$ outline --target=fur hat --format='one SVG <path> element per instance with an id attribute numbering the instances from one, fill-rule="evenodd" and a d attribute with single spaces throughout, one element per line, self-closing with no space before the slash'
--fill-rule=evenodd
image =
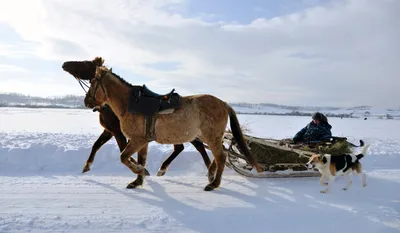
<path id="1" fill-rule="evenodd" d="M 319 112 L 315 112 L 312 116 L 313 121 L 314 120 L 323 121 L 323 114 Z"/>

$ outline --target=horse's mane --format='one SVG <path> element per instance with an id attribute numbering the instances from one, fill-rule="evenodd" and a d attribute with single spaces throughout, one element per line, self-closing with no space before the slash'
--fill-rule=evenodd
<path id="1" fill-rule="evenodd" d="M 100 66 L 102 67 L 98 67 L 100 68 L 102 72 L 108 72 L 115 76 L 118 79 L 124 84 L 131 88 L 135 86 L 125 80 L 121 77 L 113 72 L 111 67 L 110 69 L 109 69 L 104 66 Z"/>

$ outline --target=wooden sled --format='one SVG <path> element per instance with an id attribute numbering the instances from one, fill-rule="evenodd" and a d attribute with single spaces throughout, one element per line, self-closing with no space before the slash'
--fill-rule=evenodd
<path id="1" fill-rule="evenodd" d="M 228 155 L 226 166 L 240 174 L 247 177 L 262 178 L 277 178 L 300 177 L 317 177 L 321 174 L 316 170 L 310 170 L 305 166 L 312 154 L 317 153 L 329 153 L 333 154 L 346 152 L 347 153 L 351 151 L 350 145 L 355 145 L 348 143 L 346 138 L 333 137 L 330 142 L 324 142 L 313 144 L 291 144 L 289 139 L 278 140 L 267 138 L 260 138 L 248 135 L 244 135 L 251 153 L 265 171 L 261 173 L 257 173 L 243 154 L 239 150 L 236 146 L 235 140 L 230 132 L 226 132 L 223 139 L 224 148 Z"/>

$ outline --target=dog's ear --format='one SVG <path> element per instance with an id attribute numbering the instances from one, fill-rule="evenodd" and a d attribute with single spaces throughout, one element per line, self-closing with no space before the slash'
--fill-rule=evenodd
<path id="1" fill-rule="evenodd" d="M 325 155 L 320 155 L 319 159 L 325 164 L 326 162 L 327 164 L 327 157 L 326 159 Z"/>

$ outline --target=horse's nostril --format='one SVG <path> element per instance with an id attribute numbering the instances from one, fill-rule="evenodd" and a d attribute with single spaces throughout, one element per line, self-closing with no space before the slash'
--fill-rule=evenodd
<path id="1" fill-rule="evenodd" d="M 71 67 L 69 62 L 64 62 L 62 65 L 62 70 L 63 68 L 66 72 L 67 70 L 67 69 Z"/>

